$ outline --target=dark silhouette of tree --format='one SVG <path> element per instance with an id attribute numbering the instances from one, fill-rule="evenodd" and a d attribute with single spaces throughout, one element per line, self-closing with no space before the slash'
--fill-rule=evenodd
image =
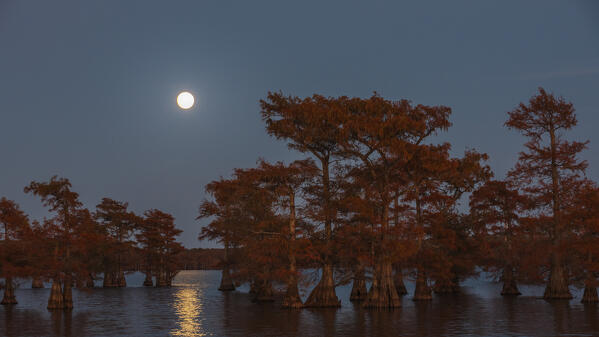
<path id="1" fill-rule="evenodd" d="M 536 202 L 536 225 L 546 234 L 549 244 L 548 249 L 550 270 L 544 295 L 545 299 L 568 299 L 572 297 L 568 288 L 569 283 L 567 270 L 564 259 L 564 250 L 567 245 L 566 239 L 572 229 L 564 217 L 565 208 L 569 202 L 566 198 L 587 167 L 586 161 L 579 160 L 577 156 L 586 146 L 587 142 L 566 141 L 562 134 L 577 125 L 577 121 L 572 104 L 539 88 L 539 93 L 531 98 L 527 104 L 522 103 L 516 108 L 508 113 L 509 118 L 505 125 L 509 128 L 520 132 L 529 139 L 525 146 L 526 150 L 520 153 L 516 166 L 509 174 L 510 178 L 517 181 L 524 194 Z"/>

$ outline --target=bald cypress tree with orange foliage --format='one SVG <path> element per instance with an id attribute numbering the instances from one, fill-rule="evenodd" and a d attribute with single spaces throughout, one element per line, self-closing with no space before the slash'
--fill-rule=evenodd
<path id="1" fill-rule="evenodd" d="M 230 291 L 236 289 L 230 274 L 231 260 L 230 248 L 239 240 L 236 235 L 240 224 L 237 220 L 239 212 L 237 205 L 238 189 L 237 182 L 233 179 L 221 179 L 207 184 L 205 190 L 211 198 L 204 201 L 200 206 L 198 219 L 211 218 L 210 223 L 202 228 L 198 238 L 200 240 L 216 240 L 222 244 L 224 248 L 224 260 L 223 262 L 221 282 L 218 289 L 222 291 Z"/>
<path id="2" fill-rule="evenodd" d="M 401 303 L 394 284 L 392 250 L 402 249 L 392 240 L 395 235 L 391 233 L 395 228 L 391 227 L 391 209 L 399 189 L 407 183 L 405 172 L 406 166 L 418 151 L 422 151 L 424 141 L 430 136 L 441 130 L 445 130 L 451 125 L 447 118 L 452 110 L 443 106 L 434 107 L 422 105 L 412 105 L 408 100 L 394 101 L 385 100 L 376 94 L 367 99 L 353 98 L 344 101 L 345 111 L 340 127 L 341 135 L 339 139 L 341 155 L 354 163 L 366 173 L 372 187 L 370 198 L 376 202 L 376 211 L 370 223 L 377 236 L 373 246 L 374 258 L 374 271 L 372 287 L 364 304 L 367 307 L 398 307 Z M 406 248 L 402 255 L 409 255 Z"/>
<path id="3" fill-rule="evenodd" d="M 101 202 L 96 206 L 95 219 L 103 226 L 106 238 L 105 252 L 104 287 L 126 287 L 126 282 L 123 268 L 127 253 L 133 248 L 133 234 L 138 224 L 141 220 L 133 213 L 127 210 L 128 206 L 127 202 L 121 202 L 108 198 L 103 198 Z"/>
<path id="4" fill-rule="evenodd" d="M 301 224 L 305 222 L 298 219 L 297 202 L 306 183 L 314 179 L 318 173 L 318 169 L 311 159 L 300 161 L 295 161 L 288 165 L 279 162 L 272 164 L 261 160 L 258 167 L 255 171 L 264 187 L 273 193 L 275 197 L 275 207 L 280 208 L 279 216 L 286 220 L 287 224 L 281 227 L 277 233 L 271 233 L 276 237 L 283 240 L 283 245 L 287 247 L 286 257 L 288 265 L 281 268 L 281 272 L 286 279 L 286 291 L 283 300 L 283 307 L 290 308 L 299 308 L 303 306 L 299 295 L 298 284 L 299 273 L 297 267 L 298 255 L 305 258 L 308 254 L 306 250 L 310 247 L 309 240 L 305 235 L 297 237 L 303 233 Z"/>
<path id="5" fill-rule="evenodd" d="M 91 268 L 89 257 L 90 249 L 96 245 L 101 236 L 93 235 L 97 224 L 93 219 L 90 212 L 83 208 L 77 193 L 71 190 L 71 182 L 67 179 L 54 176 L 47 182 L 32 182 L 23 189 L 27 192 L 40 197 L 43 203 L 54 216 L 45 220 L 37 231 L 39 243 L 39 248 L 46 252 L 39 255 L 44 259 L 44 267 L 53 283 L 47 309 L 64 309 L 69 310 L 73 308 L 72 291 L 72 284 L 79 278 L 87 278 Z"/>
<path id="6" fill-rule="evenodd" d="M 507 181 L 489 181 L 471 194 L 470 199 L 471 216 L 479 240 L 482 244 L 481 253 L 485 255 L 486 265 L 490 266 L 489 271 L 499 276 L 503 283 L 501 294 L 507 296 L 520 295 L 517 284 L 518 276 L 522 267 L 521 257 L 524 253 L 524 245 L 530 244 L 525 227 L 520 218 L 530 204 L 530 200 L 525 197 Z"/>
<path id="7" fill-rule="evenodd" d="M 140 231 L 136 235 L 138 241 L 141 245 L 144 253 L 156 278 L 156 287 L 170 287 L 173 279 L 179 271 L 180 267 L 176 255 L 180 253 L 184 248 L 175 238 L 183 231 L 175 227 L 174 217 L 170 214 L 161 211 L 157 209 L 151 209 L 144 212 L 144 218 L 140 227 Z"/>
<path id="8" fill-rule="evenodd" d="M 599 271 L 599 188 L 596 183 L 585 181 L 580 187 L 576 194 L 571 214 L 570 215 L 576 227 L 576 241 L 572 246 L 572 252 L 574 252 L 577 258 L 576 278 L 580 281 L 584 287 L 584 291 L 581 303 L 595 303 L 599 302 L 599 298 L 597 294 Z"/>
<path id="9" fill-rule="evenodd" d="M 487 156 L 471 150 L 466 152 L 463 158 L 451 158 L 449 154 L 450 145 L 446 143 L 439 145 L 421 145 L 404 167 L 403 171 L 406 182 L 402 189 L 401 199 L 411 206 L 407 215 L 411 220 L 411 229 L 419 247 L 412 259 L 412 264 L 416 269 L 416 286 L 413 300 L 432 300 L 432 290 L 428 283 L 429 277 L 435 280 L 437 293 L 455 292 L 462 273 L 467 272 L 475 267 L 474 261 L 466 255 L 474 253 L 466 251 L 472 249 L 463 217 L 459 213 L 456 208 L 459 200 L 463 194 L 470 191 L 490 176 L 490 169 L 483 163 Z"/>
<path id="10" fill-rule="evenodd" d="M 515 167 L 509 174 L 510 178 L 518 182 L 524 194 L 536 201 L 536 225 L 544 231 L 549 244 L 548 259 L 547 263 L 550 270 L 544 295 L 545 299 L 568 299 L 572 297 L 568 288 L 569 282 L 564 250 L 567 246 L 567 238 L 572 229 L 565 217 L 565 208 L 569 203 L 568 197 L 572 195 L 570 191 L 576 185 L 587 166 L 586 162 L 576 157 L 585 148 L 588 142 L 566 141 L 563 134 L 577 125 L 577 121 L 573 105 L 562 98 L 546 92 L 543 88 L 539 88 L 539 93 L 530 98 L 528 104 L 520 103 L 518 107 L 508 113 L 509 118 L 505 124 L 508 128 L 518 131 L 528 139 Z"/>
<path id="11" fill-rule="evenodd" d="M 29 219 L 14 201 L 2 197 L 0 200 L 0 236 L 2 240 L 0 250 L 0 277 L 4 277 L 5 281 L 3 298 L 0 304 L 10 305 L 18 303 L 14 293 L 14 278 L 27 276 L 30 272 L 29 268 L 31 265 L 30 256 L 26 242 L 29 238 L 30 232 Z"/>
<path id="12" fill-rule="evenodd" d="M 291 96 L 285 96 L 281 93 L 269 93 L 266 99 L 260 101 L 262 118 L 266 123 L 267 132 L 278 139 L 287 140 L 290 148 L 313 156 L 320 166 L 320 178 L 318 194 L 314 194 L 318 200 L 314 205 L 313 221 L 320 226 L 323 236 L 318 245 L 319 251 L 318 262 L 321 266 L 322 274 L 319 282 L 309 296 L 304 305 L 310 307 L 337 307 L 341 305 L 336 295 L 333 271 L 333 256 L 334 224 L 337 214 L 333 202 L 335 197 L 331 187 L 331 170 L 335 169 L 333 160 L 339 149 L 338 118 L 343 108 L 337 99 L 316 95 L 302 99 Z"/>

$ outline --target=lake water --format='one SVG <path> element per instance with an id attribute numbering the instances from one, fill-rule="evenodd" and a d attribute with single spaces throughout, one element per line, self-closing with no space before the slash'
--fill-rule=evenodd
<path id="1" fill-rule="evenodd" d="M 261 304 L 252 303 L 245 287 L 239 291 L 226 293 L 216 291 L 220 278 L 220 271 L 183 271 L 175 278 L 173 288 L 140 288 L 144 275 L 132 274 L 127 277 L 130 287 L 119 289 L 74 290 L 74 310 L 70 312 L 51 312 L 46 309 L 49 289 L 29 289 L 30 283 L 25 281 L 15 293 L 20 304 L 13 307 L 0 306 L 0 336 L 245 336 L 464 336 L 599 336 L 599 306 L 579 304 L 581 292 L 573 288 L 574 299 L 570 301 L 549 302 L 538 298 L 544 290 L 540 287 L 521 287 L 523 296 L 511 299 L 499 297 L 500 285 L 489 281 L 471 280 L 465 282 L 460 295 L 436 296 L 430 303 L 414 303 L 408 295 L 403 298 L 403 307 L 392 311 L 365 310 L 348 301 L 351 285 L 337 288 L 337 294 L 342 301 L 342 307 L 338 309 L 316 309 L 288 310 L 280 308 L 280 302 Z M 414 285 L 408 281 L 406 285 L 411 294 Z"/>

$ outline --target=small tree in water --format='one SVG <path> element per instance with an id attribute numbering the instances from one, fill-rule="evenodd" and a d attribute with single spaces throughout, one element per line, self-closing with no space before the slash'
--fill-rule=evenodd
<path id="1" fill-rule="evenodd" d="M 572 299 L 569 289 L 568 271 L 565 264 L 564 250 L 567 245 L 566 241 L 572 229 L 565 217 L 565 208 L 569 203 L 570 191 L 584 173 L 587 163 L 578 159 L 577 155 L 586 147 L 587 142 L 566 141 L 562 133 L 576 126 L 577 122 L 572 104 L 539 88 L 539 93 L 531 98 L 527 104 L 522 103 L 515 109 L 508 112 L 509 118 L 505 124 L 508 128 L 517 130 L 527 137 L 526 150 L 520 153 L 518 161 L 514 169 L 510 171 L 509 176 L 520 184 L 524 193 L 536 202 L 536 226 L 546 235 L 549 249 L 548 263 L 550 270 L 544 295 L 545 299 Z"/>
<path id="2" fill-rule="evenodd" d="M 41 227 L 36 232 L 41 235 L 39 248 L 48 253 L 38 256 L 45 261 L 45 268 L 53 282 L 50 297 L 48 304 L 48 309 L 72 309 L 73 305 L 72 298 L 72 285 L 76 278 L 89 277 L 89 249 L 96 245 L 95 235 L 90 235 L 95 227 L 95 223 L 87 210 L 83 209 L 77 193 L 71 190 L 71 184 L 68 179 L 53 176 L 48 182 L 32 182 L 25 188 L 25 192 L 40 196 L 44 205 L 53 213 L 54 217 L 45 220 Z"/>
<path id="3" fill-rule="evenodd" d="M 96 206 L 95 218 L 103 227 L 106 233 L 107 243 L 105 251 L 104 287 L 125 287 L 126 283 L 124 269 L 124 263 L 126 259 L 127 253 L 131 251 L 133 246 L 132 236 L 137 225 L 140 220 L 136 215 L 131 212 L 127 211 L 128 203 L 116 201 L 108 198 L 103 198 L 101 203 Z"/>
<path id="4" fill-rule="evenodd" d="M 596 183 L 586 181 L 581 187 L 576 196 L 572 213 L 572 222 L 576 224 L 577 239 L 573 247 L 577 257 L 577 278 L 581 281 L 584 288 L 584 292 L 581 303 L 595 303 L 599 302 L 599 298 L 597 292 L 599 269 L 599 188 Z"/>
<path id="5" fill-rule="evenodd" d="M 483 243 L 481 253 L 485 256 L 486 264 L 492 266 L 491 271 L 499 274 L 503 284 L 501 295 L 520 295 L 517 285 L 517 281 L 521 263 L 520 258 L 523 254 L 526 235 L 522 228 L 522 224 L 520 220 L 520 215 L 526 208 L 529 203 L 527 198 L 523 196 L 506 181 L 489 181 L 485 185 L 474 191 L 470 198 L 471 217 L 475 225 L 478 239 Z"/>
<path id="6" fill-rule="evenodd" d="M 28 276 L 29 257 L 31 252 L 27 250 L 27 240 L 29 236 L 30 230 L 28 218 L 23 211 L 21 211 L 16 203 L 3 197 L 0 200 L 0 245 L 0 277 L 4 277 L 5 281 L 4 294 L 0 304 L 7 305 L 18 304 L 14 292 L 14 284 L 13 279 L 16 277 Z"/>
<path id="7" fill-rule="evenodd" d="M 150 262 L 156 278 L 156 287 L 166 287 L 171 286 L 172 280 L 179 271 L 179 266 L 176 257 L 183 249 L 182 245 L 176 241 L 176 237 L 183 232 L 175 227 L 173 216 L 156 209 L 152 209 L 145 212 L 140 232 L 137 235 L 138 242 L 143 246 L 144 253 Z"/>
<path id="8" fill-rule="evenodd" d="M 235 221 L 236 214 L 239 214 L 238 209 L 235 207 L 238 187 L 235 180 L 220 179 L 212 182 L 205 187 L 206 192 L 211 196 L 211 200 L 204 200 L 200 206 L 198 219 L 212 218 L 211 222 L 206 226 L 202 227 L 198 240 L 217 240 L 224 245 L 224 255 L 222 263 L 222 275 L 220 285 L 218 289 L 221 291 L 232 291 L 236 289 L 230 273 L 231 261 L 231 245 L 237 241 L 236 237 L 238 222 Z"/>

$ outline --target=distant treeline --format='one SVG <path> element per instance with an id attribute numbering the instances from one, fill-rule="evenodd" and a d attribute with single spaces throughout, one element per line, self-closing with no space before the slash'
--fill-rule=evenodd
<path id="1" fill-rule="evenodd" d="M 224 262 L 224 249 L 220 248 L 194 248 L 192 249 L 185 249 L 184 251 L 177 255 L 178 263 L 182 270 L 218 270 L 222 269 Z"/>

